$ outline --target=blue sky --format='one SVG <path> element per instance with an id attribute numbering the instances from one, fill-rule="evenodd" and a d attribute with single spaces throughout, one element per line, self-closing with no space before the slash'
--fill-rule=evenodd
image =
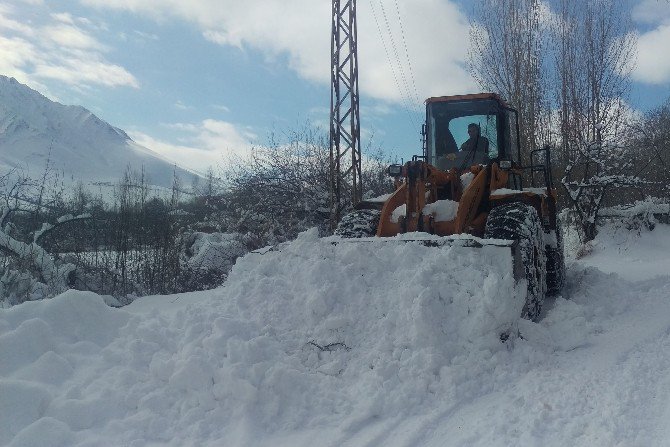
<path id="1" fill-rule="evenodd" d="M 301 128 L 307 121 L 327 129 L 329 104 L 330 0 L 70 0 L 4 0 L 0 5 L 0 74 L 11 76 L 62 103 L 84 105 L 106 121 L 127 131 L 135 140 L 185 166 L 199 170 L 222 161 L 231 154 L 244 155 L 253 144 L 264 144 L 270 132 Z M 369 143 L 405 158 L 421 151 L 418 134 L 425 97 L 479 91 L 466 69 L 470 2 L 465 0 L 358 0 L 361 113 L 364 147 Z M 664 0 L 631 0 L 632 15 L 639 37 L 639 56 L 629 103 L 642 112 L 659 105 L 670 96 L 670 1 Z M 390 64 L 386 53 L 403 61 L 404 74 Z M 396 49 L 394 53 L 386 26 L 387 21 Z"/>

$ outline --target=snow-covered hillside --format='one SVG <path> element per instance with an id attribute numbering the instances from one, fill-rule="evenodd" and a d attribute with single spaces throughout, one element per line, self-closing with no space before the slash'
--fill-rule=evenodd
<path id="1" fill-rule="evenodd" d="M 459 247 L 438 249 L 410 244 L 334 244 L 319 242 L 311 231 L 281 249 L 240 257 L 225 286 L 211 291 L 140 299 L 124 309 L 109 308 L 93 293 L 69 292 L 47 301 L 25 303 L 0 312 L 0 444 L 14 446 L 131 445 L 276 446 L 670 446 L 670 319 L 670 255 L 661 251 L 670 241 L 669 227 L 659 224 L 655 231 L 614 243 L 615 233 L 605 231 L 599 241 L 599 253 L 633 252 L 637 243 L 645 240 L 653 264 L 669 267 L 639 278 L 620 276 L 616 263 L 607 263 L 607 273 L 600 269 L 596 257 L 571 262 L 565 295 L 548 302 L 543 319 L 537 324 L 516 318 L 523 302 L 514 286 L 503 251 L 485 248 L 483 253 Z M 512 326 L 522 335 L 501 343 L 497 336 Z"/>
<path id="2" fill-rule="evenodd" d="M 71 178 L 88 182 L 118 182 L 129 165 L 137 171 L 143 166 L 151 184 L 166 187 L 171 185 L 175 168 L 174 164 L 152 151 L 136 143 L 123 131 L 101 120 L 85 108 L 78 106 L 67 106 L 54 102 L 12 78 L 0 75 L 0 169 L 17 167 L 26 168 L 32 176 L 38 177 L 44 169 L 49 157 L 54 170 L 64 173 L 67 180 Z M 183 181 L 192 178 L 193 174 L 180 168 L 176 168 Z"/>

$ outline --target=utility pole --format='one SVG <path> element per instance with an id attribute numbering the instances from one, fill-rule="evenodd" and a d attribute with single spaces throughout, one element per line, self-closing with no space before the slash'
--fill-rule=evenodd
<path id="1" fill-rule="evenodd" d="M 360 133 L 357 45 L 356 0 L 332 0 L 331 74 L 330 142 L 330 210 L 331 226 L 334 228 L 340 220 L 341 212 L 349 205 L 353 206 L 362 200 Z"/>

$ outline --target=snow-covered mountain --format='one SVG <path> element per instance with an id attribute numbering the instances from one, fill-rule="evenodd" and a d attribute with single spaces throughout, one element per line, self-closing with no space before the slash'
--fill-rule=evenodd
<path id="1" fill-rule="evenodd" d="M 67 106 L 50 100 L 38 92 L 20 83 L 15 79 L 0 75 L 0 170 L 16 167 L 27 169 L 31 175 L 38 176 L 44 169 L 49 158 L 54 170 L 63 173 L 66 179 L 81 180 L 85 182 L 118 182 L 128 166 L 139 171 L 143 165 L 150 184 L 158 186 L 171 186 L 174 169 L 184 181 L 195 175 L 178 167 L 158 154 L 136 143 L 122 130 L 103 121 L 82 106 Z"/>

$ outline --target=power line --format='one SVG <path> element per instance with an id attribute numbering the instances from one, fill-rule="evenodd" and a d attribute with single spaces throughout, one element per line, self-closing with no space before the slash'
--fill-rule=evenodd
<path id="1" fill-rule="evenodd" d="M 390 66 L 395 85 L 401 97 L 401 102 L 403 103 L 403 107 L 408 115 L 413 125 L 418 126 L 415 117 L 410 112 L 408 95 L 404 93 L 400 85 L 396 71 L 395 66 L 392 61 L 385 38 L 378 20 L 374 4 L 374 0 L 370 0 L 370 4 L 377 29 L 388 61 Z"/>
<path id="2" fill-rule="evenodd" d="M 398 67 L 405 92 L 406 97 L 409 105 L 412 101 L 410 92 L 409 88 L 409 84 L 406 78 L 405 71 L 403 68 L 403 65 L 400 59 L 395 41 L 388 17 L 385 11 L 384 5 L 382 0 L 379 0 L 379 3 L 384 21 L 385 22 L 392 48 L 396 63 Z"/>
<path id="3" fill-rule="evenodd" d="M 418 104 L 421 102 L 416 85 L 414 73 L 412 66 L 411 59 L 409 55 L 408 47 L 406 39 L 405 34 L 404 28 L 397 0 L 394 0 L 397 15 L 401 33 L 401 36 L 405 52 L 408 68 L 409 68 L 410 78 L 412 82 L 412 86 L 414 91 L 415 98 Z"/>

